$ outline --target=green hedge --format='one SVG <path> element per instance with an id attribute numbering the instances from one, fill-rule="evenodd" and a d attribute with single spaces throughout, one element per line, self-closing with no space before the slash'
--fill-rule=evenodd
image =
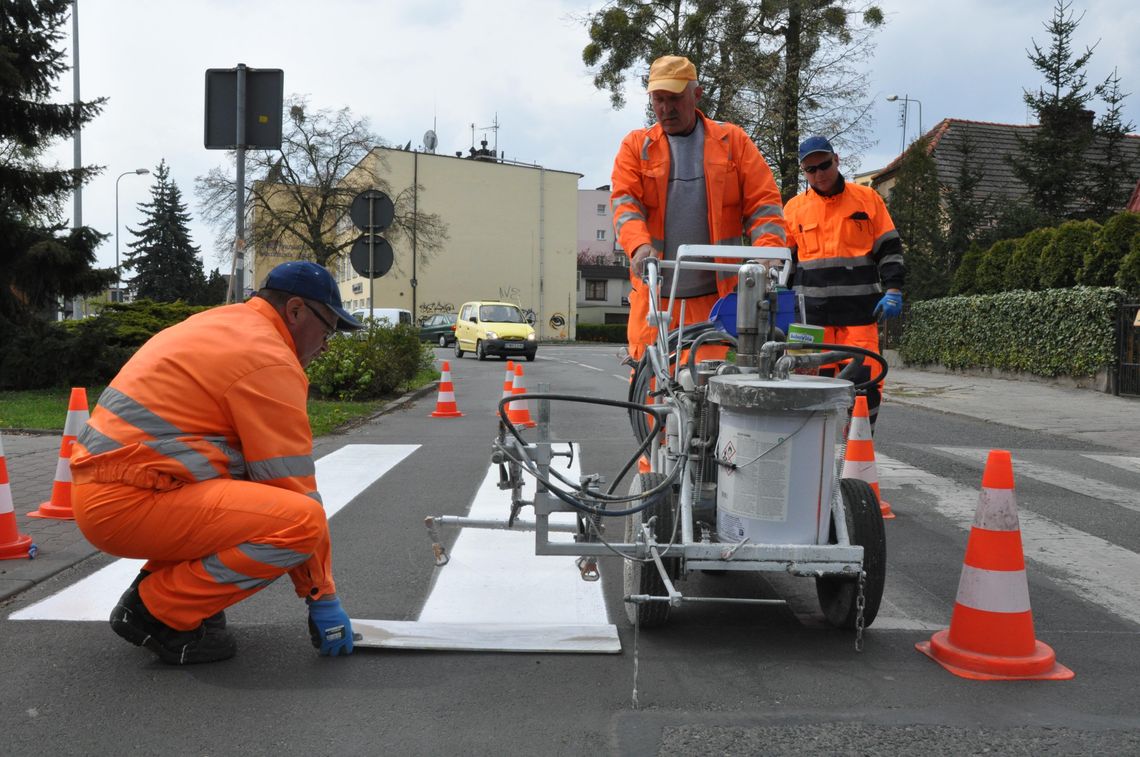
<path id="1" fill-rule="evenodd" d="M 582 342 L 596 342 L 619 343 L 623 344 L 627 342 L 627 324 L 600 324 L 578 323 L 576 330 L 576 340 Z"/>
<path id="2" fill-rule="evenodd" d="M 392 327 L 370 319 L 365 330 L 348 334 L 339 334 L 330 339 L 327 351 L 312 361 L 307 369 L 311 387 L 323 398 L 345 401 L 367 400 L 380 398 L 406 386 L 421 370 L 432 366 L 434 359 L 432 347 L 419 341 L 417 327 L 403 324 Z"/>
<path id="3" fill-rule="evenodd" d="M 1115 327 L 1118 307 L 1126 295 L 1122 289 L 1076 287 L 1035 292 L 1016 291 L 990 295 L 960 296 L 915 302 L 910 305 L 899 354 L 910 365 L 938 364 L 952 369 L 985 368 L 1025 372 L 1047 377 L 1065 376 L 1087 377 L 1116 361 Z"/>

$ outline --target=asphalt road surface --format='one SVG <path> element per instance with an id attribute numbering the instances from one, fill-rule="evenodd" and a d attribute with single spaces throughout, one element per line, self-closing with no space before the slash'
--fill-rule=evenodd
<path id="1" fill-rule="evenodd" d="M 304 606 L 284 580 L 227 612 L 240 649 L 235 659 L 212 665 L 172 669 L 114 636 L 102 618 L 136 568 L 103 555 L 93 558 L 15 598 L 0 609 L 0 747 L 5 754 L 393 754 L 397 755 L 760 754 L 1120 754 L 1140 752 L 1135 685 L 1140 669 L 1135 649 L 1140 633 L 1140 460 L 1124 451 L 903 406 L 884 405 L 875 440 L 882 491 L 898 518 L 886 523 L 888 566 L 883 606 L 857 653 L 853 634 L 833 629 L 822 619 L 811 580 L 771 574 L 695 574 L 678 586 L 685 594 L 786 599 L 785 606 L 683 604 L 665 627 L 634 633 L 623 608 L 620 560 L 602 559 L 600 584 L 580 582 L 571 559 L 549 580 L 532 567 L 503 571 L 510 547 L 488 547 L 450 529 L 444 541 L 462 559 L 436 569 L 423 517 L 483 508 L 505 363 L 436 351 L 449 362 L 461 418 L 431 418 L 434 394 L 353 430 L 318 441 L 318 480 L 329 504 L 339 593 L 353 618 L 411 622 L 430 618 L 515 623 L 529 619 L 585 617 L 614 627 L 622 648 L 620 654 L 491 653 L 363 649 L 349 658 L 321 659 L 309 645 Z M 1011 450 L 1036 634 L 1076 676 L 1068 681 L 980 682 L 955 677 L 914 648 L 950 622 L 986 453 L 994 447 Z M 614 408 L 573 404 L 552 408 L 551 435 L 579 446 L 574 469 L 612 477 L 634 449 L 628 419 Z M 624 400 L 627 380 L 610 346 L 543 347 L 535 363 L 523 363 L 529 388 L 541 383 L 560 393 Z M 466 588 L 445 594 L 451 580 Z"/>

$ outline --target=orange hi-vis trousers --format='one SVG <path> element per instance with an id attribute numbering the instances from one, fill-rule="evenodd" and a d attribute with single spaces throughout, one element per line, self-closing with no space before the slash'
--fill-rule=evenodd
<path id="1" fill-rule="evenodd" d="M 320 502 L 301 493 L 259 483 L 232 479 L 214 479 L 163 490 L 136 487 L 123 483 L 89 482 L 73 485 L 73 506 L 78 526 L 93 546 L 116 556 L 148 559 L 144 569 L 152 573 L 138 587 L 145 606 L 156 618 L 176 630 L 194 630 L 202 620 L 259 591 L 287 572 L 301 570 L 310 559 L 327 565 L 332 559 L 326 514 Z"/>
<path id="2" fill-rule="evenodd" d="M 863 325 L 841 326 L 824 326 L 824 343 L 857 346 L 879 354 L 878 324 L 872 323 Z M 882 381 L 867 387 L 866 392 L 870 425 L 873 431 L 876 422 L 881 399 Z M 878 363 L 869 358 L 864 358 L 864 365 L 853 379 L 854 383 L 863 383 L 879 373 L 881 369 Z M 840 363 L 822 367 L 820 373 L 826 376 L 835 376 L 848 361 L 844 360 Z"/>

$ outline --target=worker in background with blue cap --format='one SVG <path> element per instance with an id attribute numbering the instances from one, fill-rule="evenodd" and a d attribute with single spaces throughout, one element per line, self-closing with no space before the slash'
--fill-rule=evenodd
<path id="1" fill-rule="evenodd" d="M 336 280 L 321 265 L 294 260 L 275 267 L 251 300 L 202 312 L 156 334 L 130 358 L 99 399 L 72 452 L 73 506 L 78 527 L 93 545 L 115 556 L 146 559 L 146 565 L 112 610 L 110 625 L 115 633 L 135 645 L 147 647 L 164 662 L 177 665 L 220 661 L 235 655 L 236 643 L 223 611 L 288 573 L 298 595 L 307 601 L 310 638 L 322 655 L 351 654 L 353 647 L 352 625 L 338 598 L 333 577 L 329 528 L 317 488 L 307 407 L 308 383 L 304 370 L 337 331 L 362 328 L 343 308 Z"/>
<path id="2" fill-rule="evenodd" d="M 811 136 L 800 144 L 798 158 L 809 188 L 787 202 L 784 211 L 789 243 L 796 266 L 795 289 L 802 295 L 806 313 L 802 314 L 808 324 L 825 327 L 824 342 L 856 346 L 879 353 L 878 323 L 901 314 L 905 270 L 902 242 L 880 195 L 871 188 L 846 182 L 839 170 L 840 159 L 829 141 L 821 136 Z M 881 400 L 881 382 L 866 390 L 870 422 L 873 430 Z M 865 364 L 854 380 L 857 384 L 871 379 L 871 364 Z M 834 367 L 820 372 L 834 376 Z"/>

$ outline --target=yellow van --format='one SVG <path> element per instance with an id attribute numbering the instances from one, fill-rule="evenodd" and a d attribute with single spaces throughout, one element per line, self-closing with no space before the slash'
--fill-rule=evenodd
<path id="1" fill-rule="evenodd" d="M 456 323 L 454 347 L 456 358 L 462 357 L 465 351 L 473 351 L 479 360 L 485 360 L 488 355 L 497 355 L 503 358 L 525 356 L 527 361 L 534 361 L 538 345 L 534 329 L 527 321 L 521 309 L 513 303 L 493 301 L 466 302 L 460 309 Z"/>

